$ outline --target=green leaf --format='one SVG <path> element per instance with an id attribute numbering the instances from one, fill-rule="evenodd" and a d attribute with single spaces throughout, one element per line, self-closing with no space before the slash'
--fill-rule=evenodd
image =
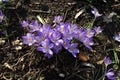
<path id="1" fill-rule="evenodd" d="M 114 64 L 113 67 L 114 69 L 118 69 L 119 68 L 117 64 Z"/>
<path id="2" fill-rule="evenodd" d="M 114 52 L 115 63 L 119 63 L 118 55 L 117 55 L 116 51 L 112 51 Z"/>

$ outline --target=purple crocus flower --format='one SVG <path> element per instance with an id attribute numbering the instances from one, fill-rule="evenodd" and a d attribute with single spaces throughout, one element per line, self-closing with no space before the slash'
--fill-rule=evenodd
<path id="1" fill-rule="evenodd" d="M 68 29 L 68 25 L 64 23 L 60 23 L 60 24 L 56 26 L 56 29 L 62 33 L 63 34 L 63 38 L 65 38 L 69 40 L 71 40 L 73 38 L 74 34 L 70 33 L 70 31 Z"/>
<path id="2" fill-rule="evenodd" d="M 30 33 L 31 32 L 39 31 L 42 25 L 38 23 L 37 19 L 36 21 L 31 21 L 33 22 L 29 25 L 30 29 Z"/>
<path id="3" fill-rule="evenodd" d="M 76 24 L 68 23 L 66 23 L 66 26 L 69 31 L 69 33 L 73 34 L 77 31 L 75 30 L 78 30 L 78 28 Z"/>
<path id="4" fill-rule="evenodd" d="M 56 55 L 62 48 L 62 45 L 60 43 L 58 46 L 54 45 L 53 50 L 53 51 Z"/>
<path id="5" fill-rule="evenodd" d="M 43 24 L 43 28 L 42 26 L 36 33 L 37 37 L 36 35 L 36 40 L 38 44 L 39 46 L 43 40 L 44 42 L 44 40 L 49 38 L 52 32 L 52 29 L 50 28 L 51 27 L 46 24 Z"/>
<path id="6" fill-rule="evenodd" d="M 120 69 L 118 72 L 118 76 L 120 77 Z"/>
<path id="7" fill-rule="evenodd" d="M 78 34 L 78 38 L 82 43 L 86 37 L 85 34 L 85 32 L 80 32 L 82 33 Z"/>
<path id="8" fill-rule="evenodd" d="M 49 37 L 52 42 L 57 46 L 61 43 L 63 43 L 63 40 L 61 38 L 62 34 L 57 30 L 56 29 L 52 30 L 50 37 Z"/>
<path id="9" fill-rule="evenodd" d="M 28 32 L 26 36 L 22 36 L 23 40 L 24 40 L 23 43 L 29 45 L 30 46 L 34 44 L 36 42 L 34 34 L 29 33 Z"/>
<path id="10" fill-rule="evenodd" d="M 0 2 L 4 1 L 2 2 L 8 2 L 10 0 L 0 0 Z"/>
<path id="11" fill-rule="evenodd" d="M 44 33 L 39 31 L 37 31 L 36 35 L 37 35 L 35 39 L 36 39 L 37 44 L 40 45 L 42 41 L 43 42 L 46 38 L 47 39 L 50 37 L 44 34 L 45 32 Z"/>
<path id="12" fill-rule="evenodd" d="M 63 20 L 63 16 L 56 16 L 55 15 L 54 20 L 55 23 L 59 23 Z"/>
<path id="13" fill-rule="evenodd" d="M 111 64 L 112 62 L 110 59 L 110 57 L 105 57 L 104 60 L 105 65 L 107 66 Z"/>
<path id="14" fill-rule="evenodd" d="M 62 33 L 66 33 L 65 32 L 67 29 L 67 27 L 65 27 L 65 23 L 61 23 L 58 25 L 56 25 L 56 29 Z"/>
<path id="15" fill-rule="evenodd" d="M 68 23 L 66 23 L 65 27 L 67 27 L 67 28 L 64 34 L 67 35 L 68 35 L 68 39 L 71 40 L 73 37 L 78 38 L 78 28 L 76 24 Z"/>
<path id="16" fill-rule="evenodd" d="M 72 40 L 74 36 L 74 34 L 71 34 L 67 29 L 65 33 L 63 33 L 63 37 L 61 38 L 65 38 L 69 40 Z"/>
<path id="17" fill-rule="evenodd" d="M 82 42 L 83 42 L 83 43 L 88 49 L 92 50 L 91 46 L 95 43 L 92 41 L 92 38 L 84 38 Z"/>
<path id="18" fill-rule="evenodd" d="M 0 11 L 0 24 L 3 20 L 4 16 L 1 10 Z"/>
<path id="19" fill-rule="evenodd" d="M 6 35 L 6 32 L 4 31 L 3 30 L 2 35 Z"/>
<path id="20" fill-rule="evenodd" d="M 22 27 L 28 27 L 29 25 L 29 24 L 28 20 L 23 20 L 21 23 Z"/>
<path id="21" fill-rule="evenodd" d="M 102 15 L 103 14 L 99 14 L 98 10 L 95 8 L 91 11 L 92 13 L 93 15 L 94 13 L 95 18 L 96 18 Z"/>
<path id="22" fill-rule="evenodd" d="M 118 76 L 120 77 L 120 69 L 118 72 Z"/>
<path id="23" fill-rule="evenodd" d="M 39 31 L 44 34 L 45 37 L 49 37 L 52 31 L 51 26 L 48 24 L 44 23 L 43 26 Z"/>
<path id="24" fill-rule="evenodd" d="M 37 32 L 37 36 L 35 38 L 38 45 L 40 45 L 42 41 L 44 41 L 46 38 L 44 34 L 40 32 Z"/>
<path id="25" fill-rule="evenodd" d="M 2 0 L 8 2 L 10 0 Z"/>
<path id="26" fill-rule="evenodd" d="M 46 54 L 44 55 L 49 58 L 53 55 L 53 51 L 51 50 L 54 46 L 54 44 L 50 42 L 50 40 L 49 39 L 45 39 L 45 40 L 41 42 L 41 46 L 40 46 L 36 49 L 39 51 L 41 51 Z"/>
<path id="27" fill-rule="evenodd" d="M 106 75 L 109 80 L 116 80 L 114 72 L 112 68 L 110 69 L 109 69 L 105 75 Z"/>
<path id="28" fill-rule="evenodd" d="M 113 38 L 115 38 L 113 39 L 119 42 L 120 42 L 120 34 L 116 34 Z"/>
<path id="29" fill-rule="evenodd" d="M 62 46 L 66 49 L 68 49 L 70 45 L 70 40 L 69 40 L 65 38 L 63 38 L 63 41 Z"/>
<path id="30" fill-rule="evenodd" d="M 96 34 L 98 34 L 102 32 L 104 30 L 100 28 L 102 27 L 98 26 L 100 27 L 95 27 L 94 29 Z"/>
<path id="31" fill-rule="evenodd" d="M 94 35 L 95 31 L 91 29 L 86 29 L 85 32 L 86 37 L 88 38 L 92 38 Z"/>
<path id="32" fill-rule="evenodd" d="M 76 54 L 79 53 L 79 49 L 75 48 L 79 45 L 77 43 L 74 43 L 70 44 L 69 48 L 67 50 L 71 53 L 72 53 L 73 56 L 76 57 Z"/>
<path id="33" fill-rule="evenodd" d="M 78 29 L 74 31 L 74 35 L 75 33 L 74 37 L 79 40 L 82 41 L 83 38 L 84 40 L 85 34 L 85 29 L 81 27 L 82 28 L 78 28 Z"/>
<path id="34" fill-rule="evenodd" d="M 44 56 L 44 57 L 51 58 L 53 55 L 49 53 L 45 53 Z"/>

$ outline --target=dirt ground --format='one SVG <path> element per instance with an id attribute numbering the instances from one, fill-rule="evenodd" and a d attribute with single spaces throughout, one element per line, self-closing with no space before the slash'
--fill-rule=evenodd
<path id="1" fill-rule="evenodd" d="M 5 38 L 6 42 L 7 43 L 0 45 L 0 79 L 3 80 L 99 80 L 97 79 L 102 80 L 100 78 L 103 76 L 104 72 L 104 66 L 102 63 L 103 58 L 110 53 L 111 53 L 111 51 L 107 51 L 108 48 L 112 48 L 113 46 L 111 45 L 112 39 L 111 39 L 115 32 L 120 31 L 120 28 L 118 27 L 120 22 L 115 21 L 116 23 L 117 24 L 109 23 L 109 24 L 101 22 L 101 18 L 97 18 L 99 19 L 94 23 L 94 25 L 98 25 L 103 27 L 104 29 L 103 34 L 100 35 L 100 38 L 96 38 L 94 42 L 99 43 L 92 47 L 96 50 L 92 52 L 88 50 L 83 46 L 80 47 L 80 53 L 86 54 L 89 55 L 89 60 L 80 59 L 78 53 L 78 57 L 76 59 L 71 56 L 66 50 L 62 50 L 59 54 L 52 57 L 52 58 L 48 59 L 43 56 L 42 52 L 37 52 L 34 47 L 29 47 L 26 45 L 22 45 L 22 50 L 15 50 L 15 47 L 19 45 L 13 45 L 13 43 L 11 43 L 17 39 L 19 39 L 21 43 L 22 41 L 21 36 L 25 35 L 25 30 L 21 26 L 19 23 L 23 20 L 30 19 L 28 20 L 37 19 L 36 16 L 39 15 L 49 22 L 51 25 L 55 15 L 60 15 L 64 16 L 64 21 L 69 21 L 67 22 L 74 20 L 76 14 L 84 7 L 86 7 L 86 11 L 81 15 L 73 22 L 76 22 L 79 26 L 83 26 L 89 25 L 86 23 L 90 22 L 94 15 L 90 14 L 87 14 L 91 12 L 91 5 L 95 7 L 99 10 L 100 13 L 104 14 L 108 14 L 108 13 L 113 11 L 120 15 L 120 5 L 118 5 L 118 3 L 113 0 L 105 0 L 108 2 L 106 3 L 101 0 L 90 0 L 93 1 L 87 0 L 16 0 L 6 5 L 5 14 L 8 19 L 9 17 L 8 24 L 2 26 L 6 27 L 1 29 L 0 30 L 1 33 L 5 28 L 7 30 L 7 34 L 12 34 Z M 5 37 L 7 35 L 0 34 L 1 37 Z M 115 46 L 119 45 L 118 44 L 117 42 Z M 115 28 L 112 27 L 115 26 Z M 113 55 L 112 53 L 111 56 Z"/>

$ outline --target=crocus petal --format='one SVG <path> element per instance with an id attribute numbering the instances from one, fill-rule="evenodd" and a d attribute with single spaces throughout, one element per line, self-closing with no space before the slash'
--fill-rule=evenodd
<path id="1" fill-rule="evenodd" d="M 119 42 L 120 42 L 120 34 L 116 34 L 113 38 L 115 38 L 113 39 Z"/>
<path id="2" fill-rule="evenodd" d="M 111 64 L 112 62 L 110 59 L 110 57 L 105 57 L 104 59 L 104 63 L 107 65 Z"/>

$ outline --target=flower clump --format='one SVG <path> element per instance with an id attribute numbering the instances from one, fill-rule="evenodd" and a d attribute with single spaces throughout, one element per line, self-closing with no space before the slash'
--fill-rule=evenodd
<path id="1" fill-rule="evenodd" d="M 90 47 L 94 44 L 93 39 L 94 34 L 98 34 L 103 31 L 102 30 L 100 27 L 96 27 L 93 29 L 86 29 L 82 27 L 79 27 L 75 24 L 68 22 L 63 22 L 63 17 L 61 16 L 55 16 L 55 18 L 53 22 L 54 22 L 54 25 L 51 25 L 44 22 L 44 24 L 38 23 L 38 21 L 37 20 L 29 21 L 25 20 L 21 22 L 22 26 L 25 28 L 29 29 L 28 33 L 24 36 L 22 37 L 23 39 L 23 43 L 28 45 L 29 46 L 36 46 L 38 51 L 41 51 L 46 54 L 44 55 L 49 58 L 53 56 L 55 54 L 56 54 L 63 48 L 67 50 L 69 52 L 70 52 L 75 58 L 77 53 L 79 53 L 78 44 L 79 43 L 74 42 L 74 39 L 76 39 L 83 43 L 88 49 L 92 50 L 92 47 Z"/>

